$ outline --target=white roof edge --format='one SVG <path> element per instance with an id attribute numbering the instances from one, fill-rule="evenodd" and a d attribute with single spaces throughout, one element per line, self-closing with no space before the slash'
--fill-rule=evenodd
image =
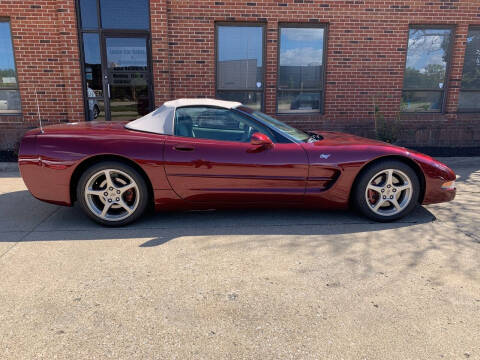
<path id="1" fill-rule="evenodd" d="M 200 105 L 215 106 L 230 109 L 242 105 L 240 102 L 228 101 L 214 99 L 208 98 L 182 98 L 180 99 L 168 101 L 163 104 L 165 106 L 176 108 L 184 106 L 202 106 Z"/>
<path id="2" fill-rule="evenodd" d="M 184 98 L 165 102 L 162 106 L 161 106 L 152 112 L 125 125 L 126 128 L 132 130 L 143 131 L 161 134 L 173 135 L 174 131 L 174 113 L 176 108 L 187 106 L 213 106 L 228 109 L 235 108 L 243 104 L 237 102 L 227 101 L 205 98 L 191 98 L 193 99 Z"/>

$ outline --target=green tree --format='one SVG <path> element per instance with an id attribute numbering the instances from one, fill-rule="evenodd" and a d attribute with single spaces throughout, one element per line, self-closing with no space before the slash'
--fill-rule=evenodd
<path id="1" fill-rule="evenodd" d="M 463 89 L 480 89 L 480 30 L 476 30 L 472 32 L 472 36 L 468 38 L 464 62 L 464 66 L 462 79 L 462 83 L 461 85 Z"/>

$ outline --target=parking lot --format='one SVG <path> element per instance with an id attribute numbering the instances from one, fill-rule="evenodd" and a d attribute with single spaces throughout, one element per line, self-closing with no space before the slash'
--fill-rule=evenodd
<path id="1" fill-rule="evenodd" d="M 415 213 L 402 221 L 388 224 L 374 223 L 351 212 L 276 210 L 156 213 L 126 228 L 104 228 L 89 221 L 78 208 L 63 208 L 41 202 L 30 196 L 17 172 L 0 172 L 0 359 L 220 359 L 480 359 L 480 158 L 441 158 L 459 174 L 457 198 L 454 202 L 418 208 Z"/>

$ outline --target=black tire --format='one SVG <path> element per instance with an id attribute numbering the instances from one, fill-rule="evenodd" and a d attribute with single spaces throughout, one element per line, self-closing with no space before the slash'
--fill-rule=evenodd
<path id="1" fill-rule="evenodd" d="M 93 118 L 96 119 L 100 113 L 100 109 L 99 109 L 98 105 L 94 105 L 93 110 Z"/>
<path id="2" fill-rule="evenodd" d="M 132 167 L 121 162 L 113 161 L 103 161 L 95 164 L 88 168 L 81 176 L 78 182 L 76 191 L 77 195 L 77 199 L 82 209 L 86 215 L 96 222 L 103 225 L 112 227 L 123 226 L 137 220 L 145 211 L 149 203 L 149 191 L 144 177 L 140 174 Z M 139 199 L 134 201 L 135 206 L 130 215 L 118 205 L 114 203 L 111 206 L 117 205 L 119 213 L 122 209 L 126 212 L 125 217 L 118 220 L 103 218 L 91 209 L 92 203 L 88 204 L 85 194 L 87 182 L 92 181 L 92 178 L 101 171 L 111 169 L 113 174 L 117 171 L 121 172 L 125 175 L 129 176 L 135 182 L 136 188 L 132 190 L 134 198 L 136 195 Z M 100 200 L 104 202 L 106 198 L 101 199 L 97 194 L 93 199 L 101 206 Z M 121 178 L 112 176 L 117 181 L 122 180 Z M 123 197 L 124 195 L 122 192 L 122 201 L 126 201 Z"/>
<path id="3" fill-rule="evenodd" d="M 418 206 L 420 193 L 421 189 L 418 177 L 414 170 L 408 165 L 400 161 L 394 160 L 383 160 L 366 167 L 360 174 L 353 191 L 353 204 L 360 213 L 373 220 L 380 222 L 388 222 L 397 220 L 409 214 Z M 377 213 L 373 209 L 375 203 L 371 204 L 367 198 L 367 187 L 376 175 L 384 170 L 392 169 L 401 172 L 409 178 L 411 185 L 411 191 L 408 196 L 404 198 L 405 204 L 401 211 L 396 210 L 392 203 L 389 203 L 389 196 L 396 195 L 393 193 L 387 194 L 384 206 L 391 211 L 399 211 L 390 215 Z M 374 191 L 375 196 L 382 198 L 385 193 L 376 195 Z M 406 196 L 407 193 L 399 193 L 399 196 Z M 409 202 L 407 202 L 409 196 Z"/>

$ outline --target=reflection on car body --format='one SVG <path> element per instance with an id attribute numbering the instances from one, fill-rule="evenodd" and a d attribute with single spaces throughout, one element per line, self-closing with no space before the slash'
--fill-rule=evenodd
<path id="1" fill-rule="evenodd" d="M 29 131 L 22 140 L 19 153 L 19 165 L 23 179 L 33 195 L 42 200 L 61 205 L 72 205 L 76 200 L 89 217 L 102 224 L 112 226 L 124 225 L 138 219 L 149 205 L 163 211 L 176 210 L 258 206 L 265 207 L 298 207 L 344 209 L 352 206 L 368 217 L 377 221 L 390 221 L 399 219 L 409 213 L 419 204 L 429 204 L 453 200 L 455 193 L 455 174 L 451 169 L 428 156 L 398 146 L 347 134 L 323 131 L 306 132 L 295 128 L 259 111 L 246 107 L 240 103 L 210 99 L 180 99 L 167 102 L 151 113 L 131 122 L 89 122 L 55 125 Z"/>

